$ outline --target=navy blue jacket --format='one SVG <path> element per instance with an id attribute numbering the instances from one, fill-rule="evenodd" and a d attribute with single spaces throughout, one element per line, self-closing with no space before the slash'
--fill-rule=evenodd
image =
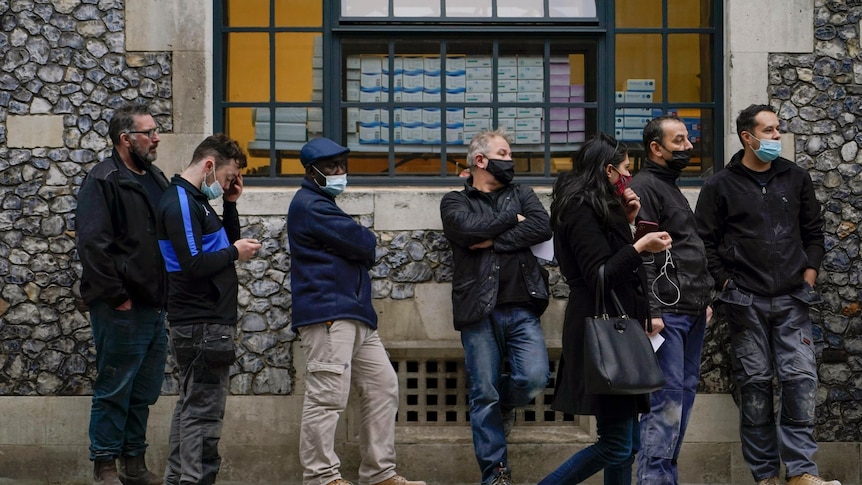
<path id="1" fill-rule="evenodd" d="M 81 296 L 88 305 L 99 299 L 112 308 L 116 308 L 130 298 L 134 304 L 143 304 L 158 308 L 164 308 L 167 282 L 157 242 L 156 206 L 145 189 L 124 165 L 117 151 L 113 150 L 112 155 L 94 166 L 88 174 L 79 192 L 76 214 L 77 250 L 82 265 Z M 157 182 L 165 190 L 169 182 L 161 171 L 153 165 L 149 168 Z"/>
<path id="2" fill-rule="evenodd" d="M 368 272 L 375 262 L 376 236 L 371 230 L 360 225 L 336 205 L 334 198 L 320 190 L 314 182 L 305 177 L 290 205 L 287 217 L 287 228 L 291 259 L 292 328 L 341 319 L 351 319 L 361 321 L 373 329 L 377 329 L 377 316 L 371 304 L 371 281 Z"/>
<path id="3" fill-rule="evenodd" d="M 200 190 L 176 174 L 160 202 L 158 232 L 160 247 L 168 274 L 169 287 L 167 310 L 171 326 L 177 326 L 202 323 L 235 325 L 237 321 L 237 303 L 238 281 L 234 264 L 240 254 L 233 244 L 240 236 L 239 219 L 235 203 L 224 201 L 223 223 Z"/>

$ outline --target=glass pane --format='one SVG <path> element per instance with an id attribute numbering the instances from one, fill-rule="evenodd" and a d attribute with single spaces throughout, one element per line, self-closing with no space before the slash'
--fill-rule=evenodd
<path id="1" fill-rule="evenodd" d="M 351 17 L 370 17 L 389 16 L 388 8 L 389 0 L 341 0 L 341 10 L 342 16 Z"/>
<path id="2" fill-rule="evenodd" d="M 441 17 L 439 0 L 394 0 L 393 10 L 396 17 Z"/>
<path id="3" fill-rule="evenodd" d="M 445 0 L 446 13 L 447 17 L 491 17 L 492 13 L 492 0 Z"/>
<path id="4" fill-rule="evenodd" d="M 662 39 L 660 34 L 618 34 L 616 38 L 616 103 L 650 103 L 662 101 L 661 97 L 662 89 Z"/>
<path id="5" fill-rule="evenodd" d="M 275 26 L 301 27 L 318 27 L 322 26 L 322 0 L 275 0 Z"/>
<path id="6" fill-rule="evenodd" d="M 252 27 L 269 26 L 270 0 L 227 0 L 227 7 L 225 10 L 227 13 L 226 25 L 233 27 Z"/>
<path id="7" fill-rule="evenodd" d="M 497 0 L 497 15 L 500 17 L 544 17 L 544 0 Z"/>
<path id="8" fill-rule="evenodd" d="M 297 102 L 322 101 L 323 77 L 322 34 L 312 33 L 275 33 L 276 55 L 276 100 L 283 102 Z"/>
<path id="9" fill-rule="evenodd" d="M 616 0 L 615 7 L 616 26 L 626 28 L 643 27 L 662 28 L 662 0 Z M 692 0 L 680 0 L 687 4 Z"/>
<path id="10" fill-rule="evenodd" d="M 596 4 L 595 0 L 549 0 L 549 16 L 553 18 L 573 18 L 596 17 Z"/>
<path id="11" fill-rule="evenodd" d="M 711 82 L 712 60 L 712 36 L 707 34 L 670 34 L 668 38 L 668 102 L 712 102 L 713 98 Z"/>
<path id="12" fill-rule="evenodd" d="M 668 0 L 668 27 L 673 28 L 704 28 L 713 26 L 712 11 L 712 2 L 709 0 Z"/>
<path id="13" fill-rule="evenodd" d="M 270 66 L 268 33 L 229 33 L 228 37 L 227 84 L 227 100 L 237 102 L 269 101 L 270 94 L 269 79 Z"/>
<path id="14" fill-rule="evenodd" d="M 241 147 L 247 151 L 248 157 L 248 164 L 243 173 L 246 176 L 268 176 L 270 164 L 269 140 L 255 140 L 254 108 L 231 108 L 225 110 L 225 132 L 237 141 Z"/>
<path id="15" fill-rule="evenodd" d="M 272 110 L 266 106 L 255 108 L 231 108 L 226 111 L 226 128 L 231 136 L 239 141 L 241 146 L 245 147 L 251 158 L 248 173 L 254 175 L 269 176 L 271 148 L 273 155 L 272 159 L 275 163 L 275 173 L 279 175 L 304 173 L 298 158 L 299 151 L 304 143 L 311 138 L 321 136 L 322 128 L 322 109 L 318 107 L 283 107 Z"/>

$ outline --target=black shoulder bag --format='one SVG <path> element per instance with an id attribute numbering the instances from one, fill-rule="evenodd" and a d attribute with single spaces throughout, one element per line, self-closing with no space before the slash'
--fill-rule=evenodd
<path id="1" fill-rule="evenodd" d="M 586 318 L 584 358 L 584 371 L 586 391 L 592 394 L 629 395 L 650 393 L 663 387 L 665 380 L 654 351 L 641 323 L 627 316 L 614 291 L 610 289 L 610 295 L 619 316 L 609 317 L 604 300 L 604 264 L 599 269 L 598 287 L 596 291 L 596 311 L 602 310 L 600 315 Z M 651 323 L 647 324 L 651 332 Z"/>

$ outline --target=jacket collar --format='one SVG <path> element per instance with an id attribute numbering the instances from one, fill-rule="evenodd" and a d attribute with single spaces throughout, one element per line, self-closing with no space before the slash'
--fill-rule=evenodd
<path id="1" fill-rule="evenodd" d="M 745 173 L 745 168 L 742 163 L 742 159 L 744 154 L 744 150 L 740 150 L 734 154 L 726 167 L 740 173 Z M 777 157 L 772 163 L 773 172 L 776 174 L 789 170 L 794 163 L 782 157 Z"/>
<path id="2" fill-rule="evenodd" d="M 188 181 L 179 175 L 178 174 L 173 176 L 171 180 L 171 184 L 182 188 L 191 193 L 193 197 L 202 199 L 206 201 L 207 199 L 201 191 L 199 187 L 195 187 Z"/>
<path id="3" fill-rule="evenodd" d="M 666 167 L 664 167 L 649 159 L 646 159 L 642 170 L 652 174 L 660 179 L 670 183 L 675 183 L 680 176 L 680 172 L 674 171 Z"/>
<path id="4" fill-rule="evenodd" d="M 313 181 L 307 177 L 303 177 L 301 183 L 301 187 L 304 188 L 309 189 L 329 199 L 334 201 L 335 197 L 325 192 Z"/>
<path id="5" fill-rule="evenodd" d="M 113 147 L 112 151 L 111 160 L 115 166 L 120 176 L 137 182 L 133 174 L 124 163 L 117 150 Z M 155 180 L 163 190 L 167 188 L 169 184 L 167 178 L 159 168 L 153 164 L 147 169 L 155 175 Z"/>

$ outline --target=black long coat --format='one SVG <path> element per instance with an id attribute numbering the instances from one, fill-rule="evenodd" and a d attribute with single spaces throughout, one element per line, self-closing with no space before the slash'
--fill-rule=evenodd
<path id="1" fill-rule="evenodd" d="M 562 356 L 556 379 L 553 409 L 571 414 L 581 415 L 626 416 L 649 411 L 649 394 L 631 396 L 586 394 L 583 372 L 585 327 L 585 316 L 596 316 L 595 301 L 599 266 L 605 264 L 605 290 L 613 288 L 628 315 L 644 323 L 648 317 L 648 304 L 644 294 L 642 259 L 633 246 L 630 227 L 620 206 L 612 207 L 607 230 L 603 228 L 596 212 L 588 205 L 582 205 L 576 209 L 567 211 L 555 229 L 555 253 L 561 270 L 571 289 L 565 317 L 562 338 Z M 608 293 L 605 300 L 612 305 Z M 609 306 L 609 313 L 616 314 Z"/>

